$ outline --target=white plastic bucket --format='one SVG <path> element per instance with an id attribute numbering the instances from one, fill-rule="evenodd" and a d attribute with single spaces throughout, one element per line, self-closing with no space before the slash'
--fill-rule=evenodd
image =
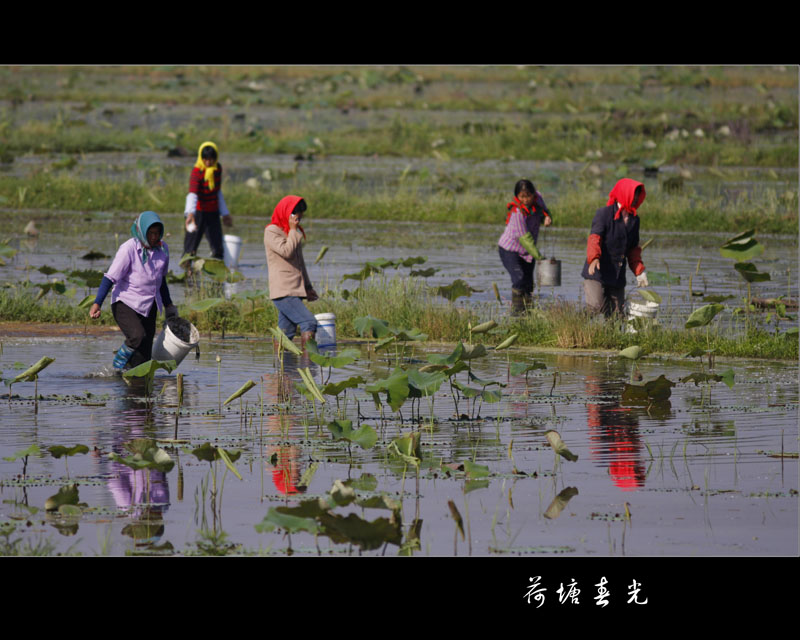
<path id="1" fill-rule="evenodd" d="M 644 303 L 630 302 L 629 305 L 629 317 L 633 317 L 656 318 L 660 304 L 652 301 L 645 301 Z"/>
<path id="2" fill-rule="evenodd" d="M 318 347 L 332 346 L 336 344 L 336 329 L 335 324 L 336 316 L 332 313 L 324 313 L 315 315 L 317 322 L 317 329 L 315 339 Z"/>
<path id="3" fill-rule="evenodd" d="M 185 342 L 179 338 L 166 326 L 154 341 L 151 356 L 153 360 L 175 360 L 177 367 L 191 350 L 196 347 L 200 339 L 200 333 L 192 323 L 191 328 L 191 342 Z"/>
<path id="4" fill-rule="evenodd" d="M 630 301 L 629 304 L 627 329 L 629 333 L 637 333 L 637 328 L 633 325 L 638 323 L 634 322 L 634 318 L 642 318 L 647 325 L 657 324 L 656 318 L 658 313 L 659 303 L 651 301 L 639 302 Z"/>
<path id="5" fill-rule="evenodd" d="M 242 244 L 242 239 L 238 236 L 225 234 L 223 238 L 224 242 L 224 255 L 223 257 L 225 265 L 230 269 L 237 268 Z"/>

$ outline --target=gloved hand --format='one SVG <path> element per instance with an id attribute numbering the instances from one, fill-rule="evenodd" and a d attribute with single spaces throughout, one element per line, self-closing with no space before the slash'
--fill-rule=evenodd
<path id="1" fill-rule="evenodd" d="M 540 253 L 534 241 L 532 234 L 529 232 L 519 238 L 520 245 L 536 260 L 543 260 L 544 256 Z"/>
<path id="2" fill-rule="evenodd" d="M 649 283 L 646 275 L 646 271 L 642 271 L 639 275 L 636 276 L 637 280 L 637 286 L 640 287 L 648 287 Z"/>
<path id="3" fill-rule="evenodd" d="M 170 319 L 179 317 L 179 313 L 177 307 L 174 305 L 168 305 L 165 309 L 165 319 Z"/>

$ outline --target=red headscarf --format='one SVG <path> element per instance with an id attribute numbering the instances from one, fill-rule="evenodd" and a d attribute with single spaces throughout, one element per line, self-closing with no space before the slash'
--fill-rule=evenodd
<path id="1" fill-rule="evenodd" d="M 298 196 L 290 195 L 281 199 L 275 208 L 270 223 L 279 227 L 288 235 L 290 229 L 288 221 L 291 214 L 297 205 L 303 198 Z M 298 229 L 302 232 L 304 238 L 306 237 L 302 227 L 298 225 Z"/>
<path id="2" fill-rule="evenodd" d="M 644 184 L 629 178 L 620 179 L 609 194 L 608 206 L 619 203 L 621 208 L 616 212 L 614 219 L 619 219 L 620 211 L 624 209 L 633 215 L 637 215 L 637 208 L 644 202 L 646 195 Z M 635 203 L 634 198 L 635 190 L 641 186 L 641 200 Z"/>
<path id="3" fill-rule="evenodd" d="M 514 201 L 507 204 L 507 209 L 508 211 L 506 220 L 506 224 L 508 224 L 510 219 L 513 208 L 517 207 L 523 215 L 523 217 L 528 217 L 531 213 L 536 211 L 535 200 L 531 211 L 520 202 L 515 195 Z"/>

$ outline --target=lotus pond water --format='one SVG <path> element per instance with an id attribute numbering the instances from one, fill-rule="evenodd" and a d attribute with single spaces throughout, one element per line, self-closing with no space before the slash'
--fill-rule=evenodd
<path id="1" fill-rule="evenodd" d="M 798 365 L 792 362 L 715 361 L 715 372 L 733 371 L 732 385 L 691 374 L 709 371 L 698 358 L 636 360 L 640 382 L 632 381 L 631 360 L 617 354 L 532 352 L 511 346 L 495 352 L 491 340 L 455 348 L 411 340 L 403 351 L 360 341 L 320 351 L 322 366 L 305 356 L 283 353 L 283 372 L 271 340 L 235 338 L 203 340 L 199 358 L 191 355 L 180 365 L 181 401 L 176 372 L 156 371 L 149 402 L 142 384 L 105 373 L 120 339 L 115 335 L 84 336 L 77 333 L 42 339 L 7 331 L 2 340 L 2 377 L 51 353 L 56 360 L 38 373 L 38 412 L 34 411 L 33 383 L 18 382 L 0 404 L 0 513 L 5 533 L 17 550 L 47 543 L 54 552 L 89 555 L 160 554 L 430 555 L 711 556 L 794 555 L 798 553 Z M 632 388 L 663 377 L 670 382 L 666 401 L 654 391 L 657 402 L 631 396 Z M 393 386 L 398 363 L 407 369 L 406 399 Z M 452 377 L 460 392 L 454 393 L 442 371 L 459 360 L 466 366 Z M 324 405 L 308 393 L 310 379 L 326 393 Z M 75 452 L 59 461 L 49 448 Z"/>

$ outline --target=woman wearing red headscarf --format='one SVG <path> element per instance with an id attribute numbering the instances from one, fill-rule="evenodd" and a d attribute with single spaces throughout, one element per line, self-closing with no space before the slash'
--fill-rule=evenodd
<path id="1" fill-rule="evenodd" d="M 648 284 L 639 244 L 639 217 L 636 211 L 646 198 L 645 185 L 626 177 L 616 183 L 609 195 L 607 206 L 596 211 L 587 245 L 587 257 L 582 273 L 586 303 L 590 310 L 610 316 L 614 313 L 623 313 L 625 281 L 625 261 L 636 277 L 638 286 L 645 288 Z"/>
<path id="2" fill-rule="evenodd" d="M 302 252 L 302 244 L 305 239 L 305 234 L 299 223 L 307 207 L 302 197 L 290 195 L 283 198 L 275 208 L 270 223 L 265 229 L 264 241 L 268 268 L 270 296 L 279 313 L 278 326 L 290 339 L 294 338 L 298 324 L 301 332 L 301 343 L 303 347 L 309 338 L 314 338 L 317 326 L 316 318 L 302 303 L 303 298 L 310 302 L 318 299 L 308 276 Z"/>

